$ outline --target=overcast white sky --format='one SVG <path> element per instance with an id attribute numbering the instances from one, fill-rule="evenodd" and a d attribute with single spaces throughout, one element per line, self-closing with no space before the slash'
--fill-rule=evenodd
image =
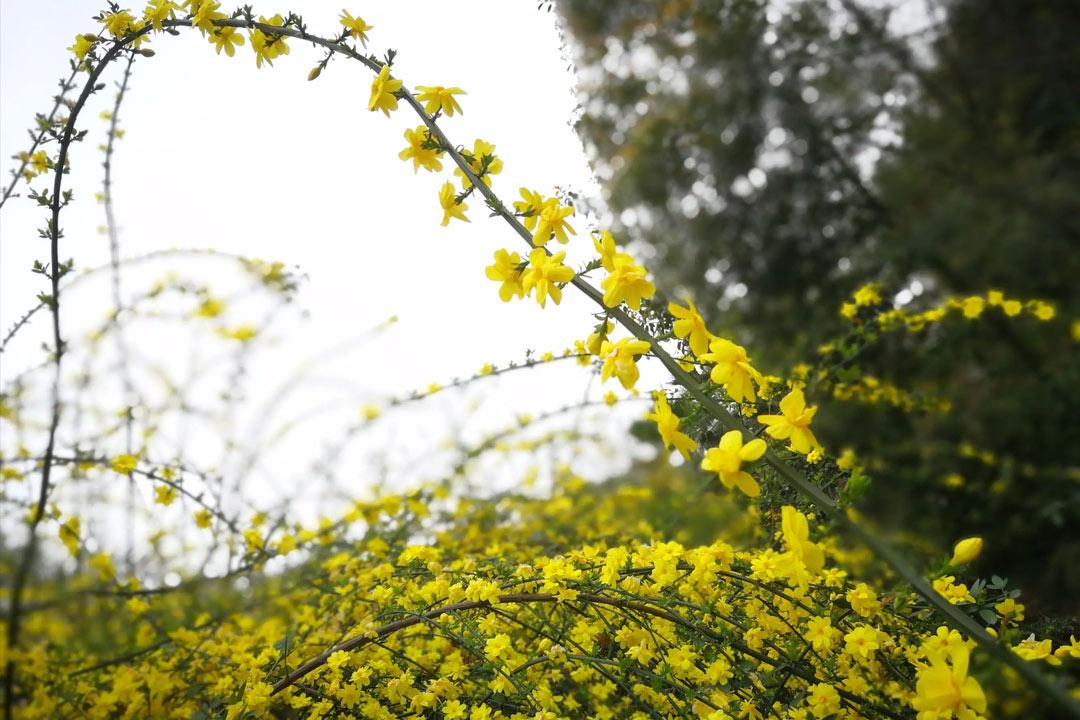
<path id="1" fill-rule="evenodd" d="M 249 45 L 232 58 L 221 56 L 195 31 L 178 37 L 154 36 L 155 58 L 137 61 L 119 123 L 127 131 L 115 154 L 115 204 L 125 257 L 171 247 L 204 247 L 284 262 L 307 275 L 297 302 L 310 316 L 268 332 L 270 345 L 249 373 L 252 394 L 231 431 L 247 440 L 259 427 L 261 409 L 298 365 L 396 315 L 401 321 L 293 386 L 293 405 L 273 418 L 276 424 L 316 407 L 337 407 L 269 446 L 256 475 L 286 494 L 295 488 L 303 469 L 354 419 L 361 403 L 475 372 L 486 360 L 500 365 L 523 357 L 525 349 L 558 351 L 591 332 L 595 306 L 569 290 L 561 306 L 542 310 L 532 301 L 503 304 L 483 270 L 498 247 L 522 251 L 519 239 L 501 222 L 487 217 L 481 202 L 471 202 L 470 223 L 441 227 L 437 191 L 450 172 L 417 174 L 397 157 L 404 130 L 419 123 L 404 106 L 389 119 L 365 109 L 372 75 L 357 63 L 335 60 L 315 83 L 305 77 L 322 54 L 296 41 L 274 67 L 257 70 Z M 477 136 L 494 143 L 506 166 L 494 187 L 508 203 L 522 185 L 550 194 L 557 186 L 596 194 L 581 146 L 569 123 L 575 109 L 574 80 L 551 15 L 538 11 L 533 0 L 494 0 L 463 3 L 362 1 L 347 8 L 372 23 L 369 50 L 398 50 L 394 71 L 409 86 L 434 84 L 462 86 L 464 114 L 441 121 L 453 142 L 470 146 Z M 557 367 L 520 374 L 461 396 L 439 398 L 385 426 L 358 454 L 377 453 L 393 486 L 438 472 L 422 462 L 462 420 L 462 407 L 478 407 L 466 436 L 499 427 L 519 411 L 538 412 L 619 387 L 590 380 L 588 370 L 564 362 Z M 99 3 L 76 0 L 4 0 L 0 7 L 0 157 L 6 159 L 24 149 L 35 112 L 48 110 L 56 81 L 68 71 L 68 47 L 77 33 L 93 31 Z M 103 208 L 92 200 L 102 175 L 97 147 L 107 127 L 97 114 L 111 104 L 119 65 L 82 115 L 91 135 L 72 157 L 76 203 L 64 212 L 62 253 L 83 269 L 108 262 L 108 241 L 94 229 L 103 223 Z M 48 247 L 35 232 L 45 215 L 26 199 L 15 199 L 0 212 L 0 326 L 5 330 L 29 308 L 46 283 L 28 271 L 34 259 L 47 259 Z M 64 297 L 65 333 L 73 342 L 102 319 L 111 307 L 103 281 Z M 141 357 L 179 372 L 190 339 L 153 327 L 134 331 L 130 341 Z M 197 260 L 124 272 L 125 290 L 138 293 L 172 267 L 198 280 L 236 284 L 219 261 Z M 47 325 L 43 316 L 0 357 L 4 380 L 39 360 Z M 333 35 L 342 3 L 338 0 L 300 4 L 311 32 Z M 567 260 L 577 265 L 593 255 L 583 217 Z M 258 322 L 265 309 L 234 307 L 229 323 Z M 273 15 L 290 5 L 256 3 L 257 14 Z M 647 371 L 640 388 L 655 387 L 661 376 Z"/>

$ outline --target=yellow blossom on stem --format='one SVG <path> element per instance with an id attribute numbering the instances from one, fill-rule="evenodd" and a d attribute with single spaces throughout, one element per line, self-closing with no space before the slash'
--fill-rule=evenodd
<path id="1" fill-rule="evenodd" d="M 367 24 L 360 16 L 354 17 L 347 11 L 343 9 L 339 19 L 342 26 L 349 31 L 349 35 L 355 39 L 358 39 L 364 47 L 366 47 L 367 37 L 366 33 L 375 27 Z"/>
<path id="2" fill-rule="evenodd" d="M 814 717 L 820 719 L 839 713 L 841 709 L 841 702 L 839 694 L 833 686 L 823 683 L 811 685 L 806 700 L 807 706 Z"/>
<path id="3" fill-rule="evenodd" d="M 424 147 L 431 139 L 430 132 L 426 126 L 421 125 L 413 129 L 406 129 L 403 134 L 409 145 L 399 153 L 399 159 L 407 161 L 412 159 L 414 173 L 421 167 L 433 172 L 441 171 L 443 166 L 439 158 L 441 151 L 434 147 Z"/>
<path id="4" fill-rule="evenodd" d="M 969 652 L 965 646 L 956 646 L 947 655 L 938 655 L 930 658 L 930 665 L 919 671 L 916 683 L 916 695 L 912 701 L 913 708 L 919 712 L 918 720 L 936 720 L 943 718 L 955 717 L 961 720 L 973 720 L 986 710 L 986 698 L 980 685 L 975 679 L 968 676 Z"/>
<path id="5" fill-rule="evenodd" d="M 138 462 L 138 458 L 130 454 L 122 454 L 113 458 L 110 462 L 111 468 L 116 472 L 122 474 L 128 474 L 132 472 L 136 469 Z"/>
<path id="6" fill-rule="evenodd" d="M 673 333 L 677 338 L 686 339 L 693 354 L 699 357 L 708 352 L 710 342 L 713 336 L 708 330 L 702 317 L 697 310 L 693 302 L 688 301 L 686 308 L 675 303 L 668 303 L 668 312 L 676 319 L 673 325 Z"/>
<path id="7" fill-rule="evenodd" d="M 601 371 L 602 381 L 606 381 L 614 375 L 626 390 L 632 389 L 639 378 L 639 370 L 636 363 L 637 357 L 649 351 L 650 346 L 648 342 L 631 338 L 623 338 L 616 342 L 604 341 L 601 347 L 600 355 L 603 360 Z"/>
<path id="8" fill-rule="evenodd" d="M 174 487 L 167 485 L 160 485 L 155 488 L 155 503 L 165 506 L 168 506 L 172 504 L 178 496 L 178 491 Z"/>
<path id="9" fill-rule="evenodd" d="M 492 176 L 500 173 L 503 168 L 503 161 L 495 155 L 495 145 L 480 139 L 475 139 L 472 152 L 466 151 L 462 153 L 462 157 L 466 160 L 472 173 L 479 178 L 490 188 L 492 182 Z M 460 167 L 455 169 L 455 175 L 461 178 L 463 187 L 468 188 L 472 186 L 472 181 Z"/>
<path id="10" fill-rule="evenodd" d="M 466 203 L 457 201 L 455 187 L 451 182 L 446 181 L 441 188 L 439 194 L 440 205 L 443 211 L 442 226 L 447 226 L 451 218 L 456 218 L 469 223 L 469 220 L 465 215 L 465 211 L 469 209 Z"/>
<path id="11" fill-rule="evenodd" d="M 701 464 L 701 469 L 711 472 L 716 472 L 722 484 L 729 489 L 736 487 L 749 497 L 757 497 L 760 493 L 760 487 L 756 480 L 741 468 L 742 463 L 755 461 L 763 455 L 767 447 L 765 442 L 759 438 L 754 439 L 744 445 L 742 431 L 732 430 L 722 436 L 717 447 L 707 450 Z"/>
<path id="12" fill-rule="evenodd" d="M 509 302 L 514 297 L 522 298 L 525 293 L 522 282 L 522 259 L 517 252 L 511 253 L 503 248 L 494 252 L 494 264 L 486 267 L 485 272 L 488 279 L 501 283 L 499 290 L 500 299 L 505 302 Z"/>
<path id="13" fill-rule="evenodd" d="M 725 338 L 714 338 L 709 344 L 709 352 L 699 356 L 700 360 L 714 365 L 710 373 L 710 380 L 719 385 L 723 385 L 729 396 L 737 402 L 757 399 L 753 382 L 762 383 L 762 375 L 750 365 L 750 361 L 744 348 Z"/>
<path id="14" fill-rule="evenodd" d="M 184 3 L 188 6 L 192 16 L 191 22 L 192 26 L 198 28 L 204 35 L 215 31 L 214 21 L 228 17 L 223 13 L 218 11 L 220 4 L 214 0 L 206 0 L 196 3 Z M 241 37 L 241 42 L 236 44 L 243 44 Z"/>
<path id="15" fill-rule="evenodd" d="M 967 585 L 962 583 L 956 584 L 954 576 L 944 576 L 934 580 L 932 583 L 933 589 L 939 594 L 946 598 L 950 603 L 955 604 L 971 603 L 975 602 L 974 598 L 970 593 Z"/>
<path id="16" fill-rule="evenodd" d="M 655 422 L 665 448 L 674 447 L 684 458 L 689 459 L 691 452 L 697 448 L 697 443 L 688 436 L 678 430 L 680 419 L 673 412 L 668 404 L 666 396 L 662 393 L 656 393 L 654 412 L 649 414 L 645 418 Z"/>
<path id="17" fill-rule="evenodd" d="M 865 659 L 870 657 L 880 646 L 878 632 L 873 628 L 865 624 L 858 624 L 844 636 L 845 644 L 845 651 L 852 656 Z"/>
<path id="18" fill-rule="evenodd" d="M 517 213 L 522 214 L 522 222 L 526 230 L 533 231 L 539 219 L 540 212 L 548 202 L 557 202 L 555 198 L 548 199 L 539 193 L 534 192 L 523 187 L 518 190 L 523 200 L 513 202 L 513 206 Z"/>
<path id="19" fill-rule="evenodd" d="M 547 297 L 550 296 L 556 304 L 560 304 L 562 294 L 560 285 L 570 282 L 575 277 L 572 269 L 562 264 L 566 252 L 561 252 L 550 255 L 542 248 L 535 248 L 529 254 L 529 265 L 522 275 L 522 286 L 526 294 L 531 294 L 535 287 L 536 293 L 536 298 L 541 307 L 545 307 Z"/>
<path id="20" fill-rule="evenodd" d="M 642 266 L 636 264 L 630 256 L 621 253 L 614 258 L 614 267 L 610 275 L 602 281 L 601 286 L 604 290 L 603 303 L 608 307 L 615 307 L 624 301 L 634 311 L 640 310 L 641 299 L 652 297 L 655 293 L 656 288 L 647 278 L 647 270 Z"/>
<path id="21" fill-rule="evenodd" d="M 159 31 L 163 30 L 163 22 L 166 20 L 174 20 L 179 6 L 171 0 L 150 0 L 143 12 L 143 17 L 144 21 L 149 22 L 155 29 Z"/>
<path id="22" fill-rule="evenodd" d="M 279 56 L 289 54 L 290 50 L 283 36 L 264 33 L 260 28 L 253 28 L 250 35 L 253 50 L 256 56 L 257 67 L 261 68 L 264 61 L 271 65 L 273 60 Z M 259 17 L 259 24 L 279 27 L 283 26 L 284 20 L 279 13 L 270 18 Z"/>
<path id="23" fill-rule="evenodd" d="M 424 104 L 425 113 L 432 115 L 439 111 L 448 116 L 463 112 L 454 95 L 467 94 L 461 88 L 455 87 L 448 88 L 441 86 L 415 86 L 418 93 L 415 99 Z"/>
<path id="24" fill-rule="evenodd" d="M 228 27 L 218 27 L 210 34 L 209 39 L 215 46 L 216 53 L 220 54 L 223 49 L 228 57 L 233 57 L 235 54 L 235 47 L 245 45 L 245 40 L 243 36 L 236 28 Z"/>
<path id="25" fill-rule="evenodd" d="M 398 108 L 398 100 L 395 94 L 402 89 L 403 81 L 390 78 L 390 69 L 389 65 L 384 64 L 372 83 L 368 109 L 373 112 L 379 110 L 383 112 L 385 116 L 389 117 L 391 111 Z"/>
<path id="26" fill-rule="evenodd" d="M 779 402 L 780 415 L 759 415 L 757 420 L 766 426 L 766 433 L 776 439 L 782 440 L 789 439 L 791 450 L 801 454 L 807 454 L 820 446 L 809 426 L 817 410 L 816 406 L 807 407 L 802 389 L 796 387 Z"/>

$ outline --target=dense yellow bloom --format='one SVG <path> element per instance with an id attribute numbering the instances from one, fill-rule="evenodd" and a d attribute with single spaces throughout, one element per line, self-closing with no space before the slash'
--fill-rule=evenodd
<path id="1" fill-rule="evenodd" d="M 448 88 L 441 86 L 417 86 L 415 90 L 419 91 L 415 99 L 424 104 L 425 113 L 432 115 L 439 111 L 448 116 L 452 116 L 457 112 L 463 112 L 454 95 L 467 94 L 461 88 L 455 87 Z"/>
<path id="2" fill-rule="evenodd" d="M 522 298 L 525 293 L 522 281 L 522 259 L 517 252 L 510 253 L 503 248 L 494 252 L 494 264 L 486 267 L 485 272 L 488 279 L 501 283 L 499 290 L 499 294 L 501 301 L 508 302 L 514 297 Z"/>
<path id="3" fill-rule="evenodd" d="M 575 209 L 571 206 L 562 206 L 557 199 L 553 198 L 546 201 L 539 214 L 533 234 L 533 244 L 543 246 L 554 236 L 559 242 L 565 244 L 570 240 L 568 234 L 576 236 L 576 231 L 566 222 L 566 218 L 574 215 Z"/>
<path id="4" fill-rule="evenodd" d="M 811 714 L 816 718 L 821 719 L 840 712 L 841 706 L 840 697 L 836 689 L 829 685 L 822 683 L 810 686 L 806 702 Z"/>
<path id="5" fill-rule="evenodd" d="M 426 126 L 421 125 L 413 129 L 406 129 L 403 134 L 409 145 L 399 153 L 399 158 L 406 161 L 411 159 L 415 172 L 421 167 L 433 172 L 442 171 L 442 164 L 439 158 L 441 151 L 434 147 L 425 147 L 425 143 L 430 142 L 430 132 Z"/>
<path id="6" fill-rule="evenodd" d="M 535 248 L 529 254 L 529 265 L 524 271 L 522 277 L 522 286 L 526 294 L 530 294 L 536 289 L 536 298 L 541 307 L 545 307 L 547 297 L 550 296 L 557 305 L 561 302 L 562 292 L 560 285 L 570 282 L 575 277 L 572 269 L 562 264 L 566 252 L 561 252 L 550 255 L 542 248 Z"/>
<path id="7" fill-rule="evenodd" d="M 693 302 L 689 301 L 686 308 L 674 303 L 668 303 L 668 312 L 676 319 L 673 324 L 673 333 L 677 338 L 686 339 L 692 353 L 699 357 L 708 352 L 710 342 L 713 337 L 707 328 L 703 319 Z"/>
<path id="8" fill-rule="evenodd" d="M 290 50 L 283 36 L 264 33 L 260 28 L 253 28 L 250 33 L 252 48 L 255 53 L 257 66 L 261 68 L 264 61 L 271 65 L 273 60 L 279 56 L 289 54 Z M 260 24 L 278 27 L 283 26 L 284 20 L 279 13 L 270 18 L 259 17 Z"/>
<path id="9" fill-rule="evenodd" d="M 874 590 L 864 583 L 859 583 L 847 592 L 846 598 L 855 612 L 862 617 L 867 618 L 872 618 L 880 611 L 882 606 Z"/>
<path id="10" fill-rule="evenodd" d="M 981 537 L 970 537 L 959 541 L 955 545 L 950 563 L 953 567 L 968 564 L 975 560 L 981 552 L 983 545 L 983 541 Z"/>
<path id="11" fill-rule="evenodd" d="M 879 304 L 882 299 L 877 285 L 872 283 L 862 286 L 854 293 L 853 298 L 856 306 L 867 306 Z"/>
<path id="12" fill-rule="evenodd" d="M 816 406 L 807 407 L 802 389 L 794 388 L 779 402 L 780 415 L 760 415 L 757 420 L 766 426 L 766 432 L 773 438 L 781 440 L 789 439 L 791 450 L 801 454 L 807 454 L 820 446 L 809 426 L 817 410 Z"/>
<path id="13" fill-rule="evenodd" d="M 710 372 L 710 378 L 714 384 L 723 386 L 730 397 L 737 402 L 756 399 L 754 383 L 762 384 L 762 376 L 751 364 L 744 348 L 724 338 L 715 338 L 709 342 L 709 352 L 699 356 L 700 360 L 714 365 Z"/>
<path id="14" fill-rule="evenodd" d="M 615 307 L 624 301 L 634 311 L 640 310 L 641 299 L 652 297 L 655 293 L 656 288 L 647 278 L 647 272 L 643 266 L 637 265 L 629 255 L 619 254 L 614 260 L 614 267 L 611 273 L 602 281 L 601 285 L 604 290 L 603 302 L 608 307 Z"/>
<path id="15" fill-rule="evenodd" d="M 375 27 L 367 24 L 360 16 L 353 17 L 347 10 L 343 9 L 339 19 L 342 26 L 349 31 L 349 35 L 355 39 L 358 39 L 364 47 L 366 47 L 367 37 L 366 33 Z"/>
<path id="16" fill-rule="evenodd" d="M 811 643 L 814 649 L 818 651 L 829 650 L 833 645 L 840 631 L 832 627 L 830 618 L 826 617 L 814 617 L 807 621 L 807 628 L 803 635 L 804 639 Z"/>
<path id="17" fill-rule="evenodd" d="M 912 706 L 919 711 L 918 720 L 937 720 L 954 717 L 960 720 L 974 720 L 986 710 L 986 698 L 980 685 L 975 679 L 968 676 L 969 652 L 966 647 L 960 646 L 951 650 L 947 657 L 943 655 L 931 657 L 929 666 L 919 671 L 916 686 L 916 696 L 912 701 Z"/>
<path id="18" fill-rule="evenodd" d="M 489 188 L 492 183 L 492 176 L 500 173 L 503 168 L 503 161 L 495 155 L 495 145 L 480 139 L 475 139 L 472 152 L 462 152 L 463 158 L 467 163 L 473 175 L 479 177 Z M 461 178 L 463 187 L 468 188 L 472 186 L 472 181 L 460 167 L 455 169 L 455 175 Z M 485 157 L 489 158 L 487 163 L 483 162 Z"/>
<path id="19" fill-rule="evenodd" d="M 443 211 L 443 217 L 441 223 L 444 227 L 448 225 L 451 218 L 456 218 L 469 223 L 469 219 L 465 215 L 465 211 L 469 209 L 466 203 L 457 201 L 455 187 L 451 182 L 447 181 L 440 187 L 439 197 L 440 205 Z"/>
<path id="20" fill-rule="evenodd" d="M 139 29 L 141 25 L 128 10 L 122 10 L 118 12 L 108 13 L 102 17 L 101 22 L 105 29 L 115 38 L 120 38 Z"/>
<path id="21" fill-rule="evenodd" d="M 807 517 L 792 506 L 782 506 L 782 533 L 785 544 L 789 551 L 801 560 L 812 575 L 819 573 L 824 568 L 824 556 L 822 548 L 809 540 L 809 529 Z"/>
<path id="22" fill-rule="evenodd" d="M 674 447 L 684 458 L 689 459 L 691 452 L 697 448 L 697 443 L 688 436 L 678 430 L 680 419 L 673 412 L 668 404 L 666 396 L 662 393 L 657 393 L 655 400 L 655 405 L 653 413 L 648 414 L 646 418 L 655 422 L 665 448 Z"/>
<path id="23" fill-rule="evenodd" d="M 601 346 L 600 355 L 603 361 L 601 368 L 601 375 L 602 381 L 606 381 L 612 376 L 616 377 L 626 390 L 632 389 L 636 383 L 640 374 L 636 363 L 637 357 L 648 352 L 651 345 L 646 341 L 629 338 L 623 338 L 614 343 L 605 340 Z"/>
<path id="24" fill-rule="evenodd" d="M 763 455 L 766 449 L 766 442 L 757 437 L 744 445 L 741 430 L 732 430 L 722 436 L 717 447 L 707 450 L 701 464 L 702 469 L 711 472 L 716 472 L 723 485 L 729 489 L 736 487 L 749 497 L 757 497 L 760 493 L 760 487 L 756 480 L 741 468 L 742 463 L 755 461 Z"/>
<path id="25" fill-rule="evenodd" d="M 398 98 L 394 95 L 402 89 L 403 81 L 390 78 L 390 66 L 384 64 L 372 83 L 368 107 L 370 111 L 381 110 L 388 118 L 391 111 L 398 108 Z"/>

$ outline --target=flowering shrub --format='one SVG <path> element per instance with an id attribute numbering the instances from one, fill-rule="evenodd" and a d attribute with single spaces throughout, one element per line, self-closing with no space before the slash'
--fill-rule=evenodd
<path id="1" fill-rule="evenodd" d="M 37 308 L 9 333 L 8 340 L 41 311 L 51 317 L 52 343 L 43 368 L 53 374 L 47 400 L 27 396 L 28 378 L 16 378 L 4 392 L 1 417 L 13 426 L 22 446 L 3 463 L 5 519 L 20 518 L 20 533 L 5 530 L 7 593 L 2 653 L 6 717 L 366 717 L 492 718 L 631 717 L 917 717 L 924 720 L 1049 712 L 1077 715 L 1075 684 L 1080 641 L 1030 635 L 1019 593 L 1002 578 L 979 579 L 965 572 L 982 548 L 982 538 L 963 538 L 947 559 L 938 548 L 924 572 L 859 517 L 853 504 L 869 490 L 869 473 L 850 452 L 832 457 L 814 434 L 815 392 L 912 409 L 921 403 L 868 377 L 841 379 L 825 361 L 785 378 L 762 373 L 743 346 L 711 333 L 693 304 L 663 303 L 646 270 L 604 230 L 586 240 L 569 199 L 523 187 L 509 206 L 494 191 L 504 161 L 489 141 L 453 144 L 440 121 L 463 112 L 459 87 L 416 86 L 416 95 L 393 72 L 394 53 L 365 55 L 374 27 L 346 11 L 335 34 L 313 35 L 298 14 L 256 16 L 249 6 L 227 15 L 214 0 L 152 0 L 138 16 L 113 4 L 97 18 L 101 29 L 74 38 L 74 70 L 4 194 L 6 203 L 19 181 L 51 176 L 52 188 L 27 193 L 46 209 L 50 260 L 34 267 L 50 283 Z M 113 61 L 127 61 L 104 152 L 110 158 L 118 111 L 132 62 L 153 56 L 150 42 L 196 31 L 227 56 L 248 45 L 259 68 L 274 66 L 298 39 L 326 51 L 308 76 L 314 82 L 335 57 L 355 61 L 372 73 L 368 109 L 390 118 L 409 110 L 422 122 L 405 128 L 401 160 L 433 173 L 455 166 L 437 194 L 443 225 L 475 219 L 479 203 L 509 225 L 529 252 L 498 249 L 486 270 L 495 300 L 560 304 L 565 292 L 583 292 L 600 310 L 595 332 L 562 352 L 481 373 L 454 386 L 567 358 L 597 370 L 601 379 L 635 391 L 642 358 L 652 357 L 671 373 L 672 386 L 647 398 L 659 442 L 693 462 L 677 470 L 660 463 L 637 476 L 592 486 L 563 466 L 550 492 L 488 494 L 462 489 L 472 459 L 486 452 L 524 452 L 577 438 L 571 430 L 513 441 L 529 419 L 468 449 L 452 478 L 410 492 L 354 501 L 346 513 L 305 526 L 289 518 L 228 511 L 229 481 L 198 470 L 193 458 L 166 459 L 155 454 L 155 422 L 176 409 L 139 407 L 142 437 L 133 439 L 134 415 L 87 430 L 62 412 L 70 392 L 60 368 L 79 352 L 61 334 L 62 297 L 81 279 L 61 256 L 61 214 L 72 197 L 64 182 L 83 107 Z M 111 553 L 91 547 L 67 485 L 119 477 L 152 487 L 154 503 L 166 509 L 182 499 L 226 571 L 166 578 L 154 565 L 120 571 Z M 1054 321 L 1053 305 L 994 293 L 958 299 L 917 317 L 881 307 L 876 288 L 866 287 L 841 312 L 881 331 L 916 330 L 955 311 L 972 320 L 993 309 L 1018 320 Z M 225 301 L 204 284 L 171 276 L 150 288 L 134 305 L 149 308 L 164 294 L 196 299 L 184 322 L 204 322 L 237 351 L 238 374 L 261 330 L 220 322 Z M 216 254 L 238 265 L 282 313 L 297 281 L 281 264 Z M 82 561 L 74 574 L 48 572 L 39 548 L 50 541 Z M 576 270 L 559 247 L 580 243 L 598 254 Z M 123 322 L 117 311 L 89 342 L 122 337 Z M 127 452 L 106 454 L 96 448 L 126 428 Z M 357 433 L 391 406 L 365 408 Z M 390 405 L 412 402 L 444 389 L 434 387 Z M 47 423 L 34 421 L 35 401 L 47 408 Z"/>

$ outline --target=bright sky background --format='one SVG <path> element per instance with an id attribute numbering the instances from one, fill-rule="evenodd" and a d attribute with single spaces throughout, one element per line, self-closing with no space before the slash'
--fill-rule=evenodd
<path id="1" fill-rule="evenodd" d="M 193 30 L 176 37 L 154 35 L 155 58 L 138 60 L 119 120 L 126 133 L 115 154 L 114 197 L 124 257 L 172 247 L 204 247 L 286 263 L 306 275 L 297 303 L 310 316 L 265 331 L 273 346 L 261 349 L 248 377 L 254 389 L 230 431 L 245 440 L 265 431 L 264 403 L 292 388 L 291 404 L 268 427 L 316 407 L 334 407 L 281 440 L 268 440 L 254 495 L 294 493 L 315 455 L 357 417 L 361 404 L 472 373 L 486 361 L 500 365 L 523 358 L 525 349 L 559 351 L 591 332 L 596 307 L 570 289 L 561 306 L 542 310 L 531 300 L 502 304 L 484 271 L 496 249 L 527 250 L 505 224 L 487 216 L 481 201 L 470 201 L 470 223 L 441 227 L 437 190 L 449 173 L 416 173 L 396 156 L 405 145 L 402 133 L 419 122 L 404 106 L 389 119 L 366 110 L 372 74 L 358 63 L 335 59 L 315 83 L 305 78 L 323 54 L 291 39 L 291 54 L 258 71 L 249 43 L 228 59 Z M 462 86 L 464 114 L 440 121 L 453 142 L 470 147 L 477 136 L 494 143 L 506 167 L 493 186 L 509 204 L 523 185 L 550 195 L 556 187 L 597 195 L 580 143 L 569 124 L 575 110 L 574 77 L 551 15 L 529 0 L 459 3 L 363 1 L 348 8 L 375 26 L 367 48 L 381 56 L 388 47 L 398 51 L 393 73 L 409 86 L 434 84 Z M 429 470 L 424 458 L 452 431 L 474 438 L 505 425 L 517 412 L 538 412 L 618 388 L 613 380 L 602 388 L 587 370 L 565 361 L 553 368 L 525 371 L 465 393 L 427 401 L 420 412 L 400 413 L 369 439 L 361 467 L 370 469 L 375 454 L 391 487 L 420 478 Z M 77 33 L 95 31 L 99 3 L 80 0 L 6 0 L 0 6 L 0 157 L 6 159 L 26 148 L 34 113 L 48 111 L 56 81 L 68 71 L 68 47 Z M 118 62 L 81 117 L 90 134 L 72 158 L 76 203 L 64 212 L 61 253 L 83 269 L 108 263 L 108 241 L 95 229 L 103 223 L 103 208 L 92 199 L 101 182 L 100 151 L 107 125 L 97 114 L 110 106 L 122 68 Z M 46 281 L 28 271 L 34 259 L 48 259 L 48 244 L 36 236 L 45 214 L 25 198 L 10 200 L 0 213 L 0 326 L 5 330 L 29 308 Z M 123 273 L 126 292 L 142 292 L 168 268 L 207 282 L 237 283 L 233 266 L 218 259 L 144 265 Z M 100 322 L 111 306 L 103 279 L 63 297 L 64 332 L 73 342 Z M 151 327 L 129 335 L 136 354 L 179 372 L 193 351 L 186 336 Z M 4 381 L 41 358 L 39 346 L 48 327 L 43 314 L 0 358 Z M 389 330 L 355 345 L 299 383 L 289 377 L 297 366 L 369 331 L 394 314 L 401 320 Z M 341 1 L 300 3 L 311 32 L 336 34 Z M 592 256 L 588 219 L 579 217 L 567 261 L 576 267 Z M 258 323 L 265 308 L 230 307 L 227 323 Z M 372 476 L 359 471 L 343 492 L 361 492 Z M 256 3 L 256 14 L 284 13 L 290 5 Z M 663 376 L 646 370 L 640 388 L 654 388 Z M 492 482 L 504 486 L 517 481 L 513 474 L 501 470 Z M 463 418 L 462 407 L 477 407 L 478 413 Z M 206 375 L 221 371 L 210 362 Z"/>

